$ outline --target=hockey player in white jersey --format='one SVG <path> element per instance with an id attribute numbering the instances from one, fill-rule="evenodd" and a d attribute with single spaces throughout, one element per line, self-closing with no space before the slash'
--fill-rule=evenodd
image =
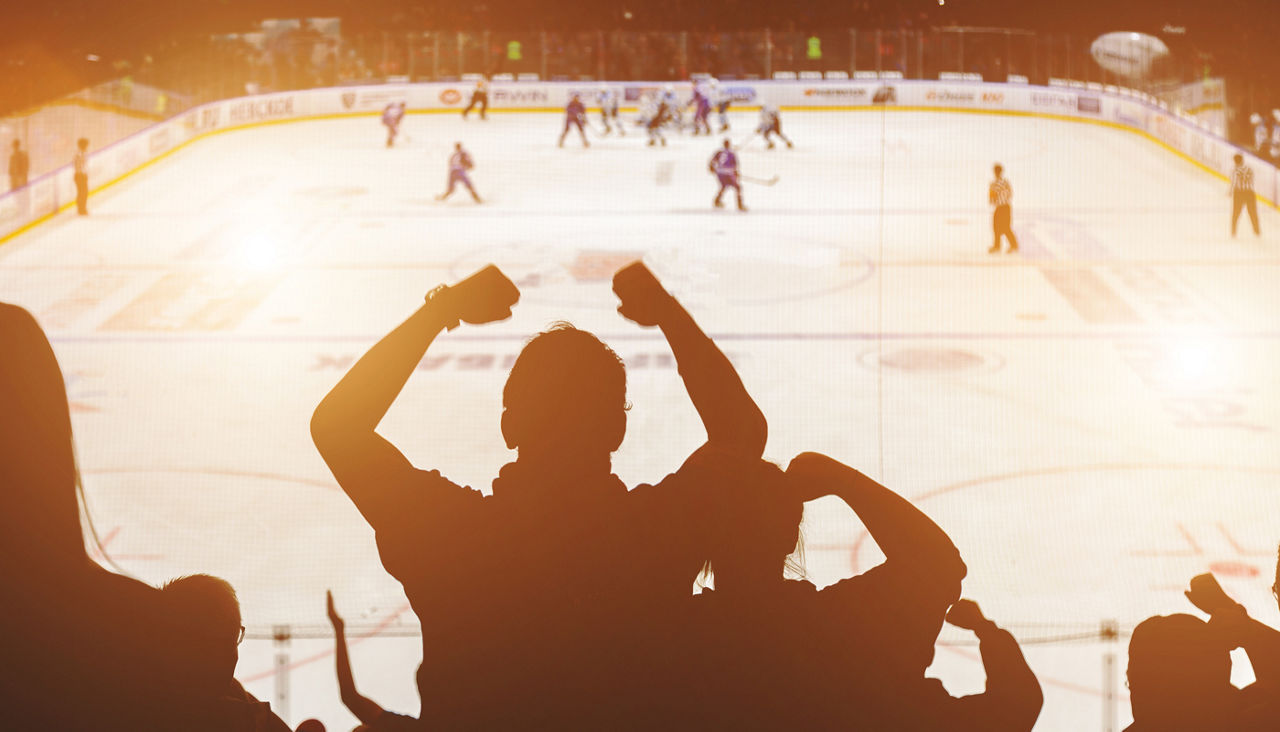
<path id="1" fill-rule="evenodd" d="M 657 98 L 655 105 L 648 116 L 645 126 L 649 138 L 647 144 L 653 146 L 659 143 L 666 147 L 667 141 L 661 130 L 662 126 L 666 124 L 673 112 L 675 101 L 674 92 L 669 84 L 661 96 Z"/>
<path id="2" fill-rule="evenodd" d="M 601 117 L 605 130 L 605 134 L 609 134 L 612 130 L 611 121 L 617 128 L 620 135 L 625 136 L 624 126 L 618 118 L 619 104 L 617 91 L 607 85 L 602 85 L 597 95 L 597 99 L 600 107 Z"/>
<path id="3" fill-rule="evenodd" d="M 757 133 L 761 134 L 766 143 L 769 150 L 775 147 L 770 135 L 776 135 L 790 148 L 794 147 L 792 142 L 781 133 L 780 122 L 780 114 L 778 108 L 771 104 L 764 104 L 760 112 L 760 123 L 757 129 Z"/>
<path id="4" fill-rule="evenodd" d="M 1273 119 L 1271 135 L 1271 157 L 1274 163 L 1280 164 L 1280 108 L 1271 110 Z"/>
<path id="5" fill-rule="evenodd" d="M 719 132 L 723 133 L 729 129 L 729 125 L 727 113 L 731 99 L 726 89 L 721 86 L 718 80 L 713 77 L 708 80 L 710 100 L 717 112 L 720 124 Z"/>
<path id="6" fill-rule="evenodd" d="M 1261 115 L 1257 113 L 1253 113 L 1250 117 L 1250 123 L 1254 125 L 1254 153 L 1260 157 L 1266 157 L 1268 154 L 1267 146 L 1270 135 L 1267 125 Z"/>

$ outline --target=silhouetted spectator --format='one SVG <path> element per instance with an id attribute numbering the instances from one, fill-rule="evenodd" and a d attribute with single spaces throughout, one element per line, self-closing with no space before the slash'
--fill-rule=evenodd
<path id="1" fill-rule="evenodd" d="M 881 565 L 828 587 L 817 594 L 816 608 L 808 618 L 815 633 L 804 649 L 815 665 L 810 681 L 815 691 L 812 704 L 819 706 L 826 726 L 900 730 L 927 727 L 932 692 L 923 675 L 933 659 L 935 642 L 948 609 L 959 598 L 961 583 L 967 570 L 956 548 L 943 530 L 907 500 L 858 471 L 821 454 L 805 452 L 792 460 L 786 474 L 798 498 L 806 501 L 833 494 L 852 508 L 887 559 Z"/>
<path id="2" fill-rule="evenodd" d="M 12 144 L 12 151 L 9 161 L 9 168 L 10 190 L 15 191 L 27 186 L 30 163 L 28 153 L 22 149 L 19 139 L 13 139 Z"/>
<path id="3" fill-rule="evenodd" d="M 77 491 L 79 483 L 64 379 L 50 343 L 32 316 L 20 307 L 0 303 L 0 460 L 0 575 L 4 578 L 6 595 L 0 606 L 0 647 L 5 655 L 0 667 L 0 687 L 4 696 L 0 725 L 7 729 L 100 730 L 107 726 L 135 730 L 167 729 L 177 701 L 170 680 L 175 663 L 169 652 L 172 629 L 165 621 L 157 590 L 133 579 L 109 573 L 88 558 L 80 525 Z"/>
<path id="4" fill-rule="evenodd" d="M 374 430 L 437 334 L 462 322 L 484 323 L 507 318 L 519 292 L 492 266 L 456 286 L 434 290 L 423 307 L 363 356 L 317 408 L 311 424 L 314 441 L 340 484 L 375 530 L 384 567 L 401 581 L 423 627 L 424 661 L 417 674 L 425 724 L 446 726 L 491 727 L 651 727 L 654 701 L 649 685 L 661 683 L 644 671 L 654 660 L 654 637 L 669 629 L 670 612 L 690 594 L 692 580 L 707 555 L 694 528 L 697 487 L 677 473 L 656 485 L 628 490 L 611 471 L 611 454 L 622 443 L 626 422 L 625 368 L 616 354 L 592 335 L 562 323 L 532 339 L 517 358 L 504 389 L 501 433 L 518 458 L 500 470 L 491 499 L 431 472 L 417 470 Z M 640 324 L 661 326 L 673 350 L 682 378 L 709 434 L 696 460 L 721 451 L 758 459 L 765 441 L 765 422 L 728 360 L 642 265 L 632 265 L 614 277 L 622 314 Z"/>
<path id="5" fill-rule="evenodd" d="M 1207 623 L 1191 615 L 1179 614 L 1147 618 L 1134 629 L 1130 642 L 1128 677 L 1134 722 L 1125 732 L 1211 730 L 1255 731 L 1275 729 L 1277 705 L 1280 694 L 1280 633 L 1248 617 L 1243 607 L 1229 598 L 1209 574 L 1193 577 L 1186 595 L 1193 604 L 1211 615 Z M 1246 650 L 1257 681 L 1242 690 L 1231 684 L 1231 650 L 1238 647 Z"/>
<path id="6" fill-rule="evenodd" d="M 687 612 L 686 640 L 672 651 L 667 673 L 673 681 L 667 702 L 675 724 L 687 729 L 819 729 L 822 725 L 821 709 L 813 707 L 808 696 L 813 659 L 806 653 L 817 587 L 802 579 L 803 565 L 791 559 L 793 552 L 801 555 L 799 530 L 804 504 L 790 486 L 782 470 L 769 462 L 721 460 L 699 464 L 690 475 L 714 493 L 706 499 L 704 528 L 709 537 L 707 564 L 699 583 L 706 585 Z"/>
<path id="7" fill-rule="evenodd" d="M 186 699 L 182 722 L 174 728 L 215 732 L 287 732 L 291 729 L 271 711 L 268 703 L 259 701 L 246 691 L 233 676 L 239 658 L 238 647 L 244 636 L 238 599 L 232 586 L 223 579 L 203 574 L 195 574 L 171 580 L 162 589 L 164 604 L 181 633 L 176 644 L 184 660 L 177 680 Z"/>
<path id="8" fill-rule="evenodd" d="M 343 618 L 336 611 L 331 592 L 326 592 L 326 610 L 335 634 L 335 656 L 336 670 L 341 700 L 349 711 L 360 721 L 361 725 L 358 729 L 363 732 L 391 732 L 419 730 L 423 727 L 416 718 L 387 711 L 371 699 L 360 694 L 356 689 L 350 662 Z"/>

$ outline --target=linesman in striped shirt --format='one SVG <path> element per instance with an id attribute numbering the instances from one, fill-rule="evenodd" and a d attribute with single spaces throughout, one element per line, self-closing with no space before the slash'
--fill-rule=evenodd
<path id="1" fill-rule="evenodd" d="M 993 217 L 994 242 L 988 253 L 999 253 L 1001 249 L 1001 236 L 1007 237 L 1009 243 L 1008 253 L 1018 252 L 1018 242 L 1011 228 L 1011 209 L 1012 189 L 1008 180 L 1002 177 L 1003 167 L 997 163 L 994 167 L 995 180 L 989 185 L 989 203 L 995 206 Z"/>
<path id="2" fill-rule="evenodd" d="M 1249 216 L 1255 235 L 1260 236 L 1260 230 L 1257 210 L 1256 195 L 1254 188 L 1254 175 L 1252 169 L 1244 165 L 1244 158 L 1240 153 L 1233 156 L 1235 166 L 1231 174 L 1231 185 L 1230 192 L 1233 198 L 1233 212 L 1231 222 L 1231 232 L 1233 239 L 1236 235 L 1238 219 L 1243 208 L 1247 208 Z"/>
<path id="3" fill-rule="evenodd" d="M 74 182 L 76 190 L 77 213 L 82 216 L 88 214 L 87 201 L 89 193 L 87 159 L 88 139 L 82 137 L 77 140 L 78 150 L 73 160 L 74 172 Z"/>

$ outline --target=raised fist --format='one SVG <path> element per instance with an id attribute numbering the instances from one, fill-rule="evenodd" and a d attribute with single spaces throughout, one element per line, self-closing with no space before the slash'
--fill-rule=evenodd
<path id="1" fill-rule="evenodd" d="M 511 316 L 511 308 L 519 299 L 519 289 L 494 265 L 490 264 L 464 280 L 445 289 L 441 294 L 453 316 L 468 323 L 479 324 L 504 320 Z"/>
<path id="2" fill-rule="evenodd" d="M 659 324 L 673 302 L 671 295 L 665 290 L 652 273 L 643 263 L 637 261 L 618 271 L 613 277 L 613 290 L 621 302 L 617 310 L 624 317 L 642 326 L 655 326 Z"/>
<path id="3" fill-rule="evenodd" d="M 1225 615 L 1243 612 L 1243 608 L 1229 596 L 1225 592 L 1211 573 L 1205 573 L 1192 578 L 1189 584 L 1189 588 L 1184 594 L 1193 605 L 1211 616 Z"/>

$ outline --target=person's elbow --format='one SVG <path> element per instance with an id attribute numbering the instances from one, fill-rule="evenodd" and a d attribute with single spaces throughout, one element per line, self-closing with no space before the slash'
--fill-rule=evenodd
<path id="1" fill-rule="evenodd" d="M 343 424 L 323 401 L 316 409 L 310 421 L 310 431 L 313 442 L 322 455 L 329 454 L 342 443 L 341 429 Z"/>

